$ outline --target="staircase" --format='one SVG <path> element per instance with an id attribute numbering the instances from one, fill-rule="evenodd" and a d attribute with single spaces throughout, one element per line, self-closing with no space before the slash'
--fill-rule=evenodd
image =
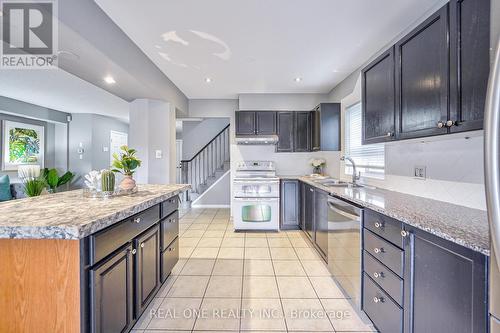
<path id="1" fill-rule="evenodd" d="M 230 148 L 229 139 L 230 135 L 229 130 L 230 125 L 228 125 L 223 129 L 196 154 L 190 160 L 181 160 L 181 171 L 182 183 L 192 184 L 192 189 L 186 192 L 185 201 L 190 202 L 194 200 L 204 192 L 229 170 L 230 166 Z"/>

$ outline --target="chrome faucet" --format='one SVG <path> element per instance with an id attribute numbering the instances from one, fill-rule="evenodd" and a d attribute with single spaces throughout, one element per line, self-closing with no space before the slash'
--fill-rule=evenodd
<path id="1" fill-rule="evenodd" d="M 340 159 L 342 161 L 348 160 L 352 165 L 353 169 L 352 182 L 353 185 L 356 185 L 357 180 L 361 179 L 360 178 L 360 172 L 358 175 L 356 167 L 354 160 L 351 157 L 343 155 Z"/>

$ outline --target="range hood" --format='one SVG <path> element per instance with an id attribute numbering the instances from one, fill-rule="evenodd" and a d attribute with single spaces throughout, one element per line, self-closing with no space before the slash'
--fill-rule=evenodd
<path id="1" fill-rule="evenodd" d="M 236 144 L 243 145 L 275 145 L 278 141 L 279 139 L 277 135 L 240 135 L 236 136 Z"/>

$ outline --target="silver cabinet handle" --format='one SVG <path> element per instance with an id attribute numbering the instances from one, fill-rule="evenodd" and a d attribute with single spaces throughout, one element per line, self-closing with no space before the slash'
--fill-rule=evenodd
<path id="1" fill-rule="evenodd" d="M 137 251 L 138 250 L 134 249 L 131 251 L 133 255 L 135 255 Z"/>
<path id="2" fill-rule="evenodd" d="M 312 192 L 314 192 L 314 190 L 312 188 L 308 189 Z"/>
<path id="3" fill-rule="evenodd" d="M 139 217 L 136 218 L 135 217 L 133 221 L 136 223 L 140 223 L 141 222 L 141 218 Z"/>
<path id="4" fill-rule="evenodd" d="M 374 252 L 378 254 L 379 253 L 385 252 L 384 251 L 384 249 L 382 248 L 374 248 L 374 250 L 373 248 Z"/>
<path id="5" fill-rule="evenodd" d="M 447 126 L 445 127 L 452 127 L 454 124 L 455 123 L 451 120 L 447 120 L 445 125 Z"/>
<path id="6" fill-rule="evenodd" d="M 388 137 L 392 137 L 393 135 L 393 133 L 391 132 L 387 132 L 386 136 Z"/>
<path id="7" fill-rule="evenodd" d="M 439 128 L 443 128 L 445 125 L 446 124 L 442 121 L 438 121 L 437 123 L 437 127 Z"/>
<path id="8" fill-rule="evenodd" d="M 374 278 L 383 278 L 384 276 L 383 272 L 374 272 L 373 274 Z"/>
<path id="9" fill-rule="evenodd" d="M 381 222 L 375 222 L 374 226 L 377 228 L 381 228 L 385 225 Z"/>
<path id="10" fill-rule="evenodd" d="M 384 302 L 384 301 L 383 297 L 374 297 L 373 300 L 374 303 L 379 303 L 380 301 L 380 303 Z"/>
<path id="11" fill-rule="evenodd" d="M 144 248 L 145 244 L 143 243 L 141 243 L 140 246 L 142 248 Z"/>
<path id="12" fill-rule="evenodd" d="M 409 234 L 410 233 L 404 230 L 401 231 L 401 236 L 403 237 L 407 237 Z"/>

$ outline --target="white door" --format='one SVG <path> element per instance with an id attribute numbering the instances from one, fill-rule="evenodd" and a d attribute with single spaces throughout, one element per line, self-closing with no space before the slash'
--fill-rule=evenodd
<path id="1" fill-rule="evenodd" d="M 124 145 L 128 145 L 128 134 L 126 133 L 115 131 L 110 131 L 110 166 L 113 160 L 113 154 L 115 153 L 120 154 L 120 147 Z"/>
<path id="2" fill-rule="evenodd" d="M 181 140 L 176 140 L 176 182 L 180 184 L 181 183 L 182 183 L 181 167 L 182 151 L 182 145 L 183 141 Z"/>

